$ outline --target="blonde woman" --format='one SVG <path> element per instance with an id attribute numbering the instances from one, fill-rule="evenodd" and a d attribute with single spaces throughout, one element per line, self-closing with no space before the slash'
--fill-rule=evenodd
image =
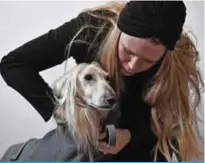
<path id="1" fill-rule="evenodd" d="M 39 74 L 39 72 L 60 64 L 68 58 L 72 56 L 78 63 L 95 61 L 99 61 L 104 69 L 111 73 L 112 77 L 112 85 L 118 95 L 120 103 L 119 107 L 122 115 L 117 134 L 117 143 L 115 147 L 107 147 L 105 142 L 99 140 L 99 151 L 113 156 L 111 161 L 171 161 L 173 151 L 177 155 L 179 160 L 186 161 L 195 156 L 199 156 L 200 153 L 196 145 L 196 137 L 192 128 L 196 120 L 196 116 L 195 111 L 201 101 L 200 88 L 203 84 L 200 73 L 197 68 L 198 54 L 195 46 L 189 35 L 182 31 L 186 16 L 186 7 L 182 1 L 131 1 L 127 3 L 112 3 L 83 11 L 76 17 L 57 28 L 49 31 L 43 35 L 28 42 L 12 51 L 2 59 L 0 66 L 2 76 L 7 84 L 18 92 L 33 105 L 46 122 L 52 116 L 55 106 L 52 98 L 52 92 L 48 85 Z M 191 94 L 193 98 L 191 102 L 190 98 Z"/>

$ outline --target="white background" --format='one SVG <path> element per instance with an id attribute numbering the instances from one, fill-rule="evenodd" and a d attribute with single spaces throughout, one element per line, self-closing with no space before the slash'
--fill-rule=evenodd
<path id="1" fill-rule="evenodd" d="M 74 17 L 83 9 L 104 3 L 101 1 L 69 1 L 65 2 L 46 1 L 42 2 L 38 1 L 34 2 L 8 2 L 0 1 L 0 59 L 10 51 L 30 40 L 44 33 L 53 28 L 55 28 Z M 50 120 L 47 124 L 27 101 L 15 91 L 6 85 L 1 76 L 0 77 L 0 157 L 10 145 L 18 142 L 25 141 L 33 137 L 40 137 L 55 126 L 53 120 Z M 197 38 L 198 42 L 197 46 L 201 56 L 202 61 L 200 66 L 202 70 L 204 66 L 204 1 L 186 1 L 187 9 L 187 18 L 185 23 L 187 27 L 193 31 Z M 58 77 L 59 73 L 62 74 L 63 64 L 52 68 L 41 73 L 44 79 L 50 84 Z M 74 66 L 75 62 L 71 58 L 70 62 L 70 66 Z M 199 114 L 203 119 L 203 106 Z M 203 124 L 200 124 L 201 131 L 203 134 Z M 204 143 L 200 143 L 200 147 L 201 149 Z"/>

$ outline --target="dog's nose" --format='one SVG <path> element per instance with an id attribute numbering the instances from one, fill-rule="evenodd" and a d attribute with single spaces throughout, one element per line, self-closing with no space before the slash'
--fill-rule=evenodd
<path id="1" fill-rule="evenodd" d="M 108 98 L 107 101 L 109 105 L 114 105 L 116 102 L 117 101 L 116 98 L 112 97 L 110 98 Z"/>

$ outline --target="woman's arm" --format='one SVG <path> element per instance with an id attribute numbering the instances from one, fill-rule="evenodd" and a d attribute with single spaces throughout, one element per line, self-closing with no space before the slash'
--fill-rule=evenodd
<path id="1" fill-rule="evenodd" d="M 54 107 L 54 103 L 52 101 L 52 90 L 39 74 L 39 72 L 47 69 L 62 63 L 65 59 L 64 51 L 66 46 L 78 30 L 83 25 L 84 13 L 82 13 L 75 18 L 68 22 L 67 22 L 55 29 L 53 29 L 42 35 L 26 43 L 10 52 L 2 58 L 0 65 L 0 71 L 3 78 L 8 85 L 19 93 L 26 99 L 30 102 L 30 103 L 37 111 L 42 116 L 45 121 L 48 121 L 52 115 Z"/>

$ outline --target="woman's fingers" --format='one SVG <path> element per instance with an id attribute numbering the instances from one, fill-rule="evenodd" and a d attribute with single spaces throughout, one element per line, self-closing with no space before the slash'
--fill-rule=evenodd
<path id="1" fill-rule="evenodd" d="M 117 149 L 116 147 L 109 147 L 107 143 L 103 142 L 99 142 L 99 146 L 98 147 L 99 151 L 103 152 L 105 154 L 109 153 L 110 154 L 116 154 L 118 150 Z"/>

